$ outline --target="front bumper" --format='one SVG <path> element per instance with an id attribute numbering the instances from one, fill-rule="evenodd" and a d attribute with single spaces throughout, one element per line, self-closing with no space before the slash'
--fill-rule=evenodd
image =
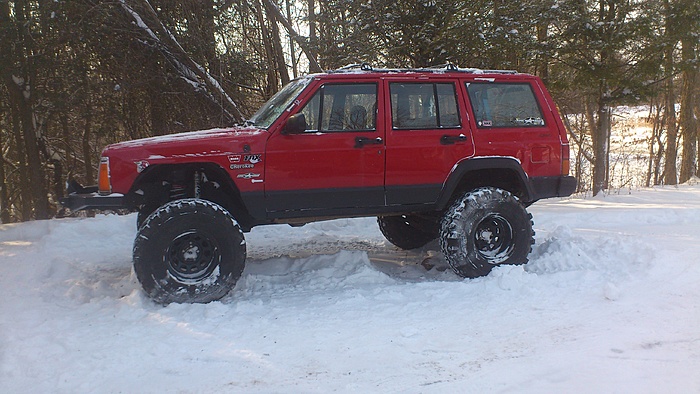
<path id="1" fill-rule="evenodd" d="M 112 193 L 108 195 L 102 195 L 97 192 L 97 186 L 84 187 L 72 180 L 67 189 L 68 196 L 59 200 L 61 204 L 72 211 L 76 211 L 86 209 L 111 210 L 122 209 L 127 208 L 124 195 L 119 193 Z"/>

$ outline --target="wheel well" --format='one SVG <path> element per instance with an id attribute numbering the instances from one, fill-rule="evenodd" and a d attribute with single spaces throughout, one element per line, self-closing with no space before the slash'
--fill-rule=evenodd
<path id="1" fill-rule="evenodd" d="M 460 196 L 469 191 L 481 187 L 493 187 L 502 189 L 508 191 L 525 203 L 528 203 L 530 199 L 530 194 L 524 181 L 519 173 L 512 169 L 506 168 L 490 168 L 488 169 L 481 169 L 468 171 L 462 174 L 449 195 L 445 196 L 442 200 L 444 204 L 440 204 L 442 208 L 447 207 Z"/>
<path id="2" fill-rule="evenodd" d="M 525 197 L 526 192 L 517 174 L 513 170 L 499 169 L 484 169 L 486 170 L 473 171 L 466 174 L 461 180 L 459 186 L 462 192 L 476 188 L 488 186 L 504 189 L 521 198 Z"/>
<path id="3" fill-rule="evenodd" d="M 226 209 L 239 223 L 242 228 L 247 231 L 253 224 L 253 220 L 245 206 L 238 189 L 225 170 L 214 163 L 189 163 L 173 165 L 151 165 L 137 179 L 128 194 L 131 205 L 138 209 L 154 210 L 170 201 L 185 198 L 199 198 L 217 203 Z"/>

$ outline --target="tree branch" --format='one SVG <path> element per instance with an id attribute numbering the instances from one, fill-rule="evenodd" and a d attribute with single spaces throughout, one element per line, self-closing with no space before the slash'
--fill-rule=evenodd
<path id="1" fill-rule="evenodd" d="M 158 49 L 169 61 L 178 74 L 197 91 L 204 94 L 208 99 L 220 107 L 225 116 L 233 123 L 241 123 L 244 118 L 238 106 L 226 92 L 216 79 L 199 64 L 192 59 L 182 47 L 174 36 L 164 25 L 160 20 L 155 11 L 147 0 L 136 0 L 141 6 L 151 23 L 150 24 L 124 0 L 119 0 L 123 9 L 130 14 L 138 26 L 155 44 Z"/>
<path id="2" fill-rule="evenodd" d="M 270 9 L 275 17 L 287 30 L 291 38 L 298 43 L 300 47 L 307 57 L 309 61 L 309 71 L 313 73 L 322 72 L 322 70 L 316 59 L 313 55 L 311 50 L 307 42 L 304 37 L 299 35 L 289 21 L 284 16 L 276 4 L 275 4 L 270 0 L 263 0 Z"/>

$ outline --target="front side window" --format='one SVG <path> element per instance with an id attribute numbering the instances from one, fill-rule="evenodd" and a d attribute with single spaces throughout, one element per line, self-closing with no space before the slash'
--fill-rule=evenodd
<path id="1" fill-rule="evenodd" d="M 478 128 L 519 127 L 539 127 L 546 125 L 540 108 L 529 83 L 478 83 L 466 83 L 466 85 Z"/>
<path id="2" fill-rule="evenodd" d="M 377 84 L 326 84 L 320 87 L 309 102 L 305 105 L 301 112 L 305 117 L 307 125 L 306 130 L 310 132 L 365 131 L 376 130 Z"/>
<path id="3" fill-rule="evenodd" d="M 460 123 L 454 83 L 391 83 L 390 88 L 392 112 L 392 125 L 394 129 L 424 129 L 447 128 L 460 128 Z"/>

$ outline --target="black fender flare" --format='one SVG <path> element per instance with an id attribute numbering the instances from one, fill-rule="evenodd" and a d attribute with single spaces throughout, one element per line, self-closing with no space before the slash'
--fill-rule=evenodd
<path id="1" fill-rule="evenodd" d="M 126 196 L 127 203 L 134 207 L 144 203 L 144 194 L 149 192 L 153 193 L 155 190 L 143 190 L 144 186 L 156 180 L 163 179 L 170 173 L 179 169 L 187 169 L 193 171 L 202 170 L 210 176 L 214 174 L 215 180 L 219 181 L 221 190 L 224 194 L 220 194 L 220 198 L 214 198 L 212 201 L 222 206 L 230 212 L 236 219 L 244 230 L 247 232 L 255 221 L 251 215 L 244 202 L 239 189 L 226 170 L 216 163 L 206 162 L 194 162 L 190 163 L 168 164 L 154 164 L 145 169 L 135 180 Z"/>
<path id="2" fill-rule="evenodd" d="M 529 178 L 523 169 L 519 160 L 513 157 L 477 157 L 463 160 L 454 167 L 444 184 L 440 195 L 437 201 L 437 207 L 444 210 L 454 199 L 456 195 L 460 195 L 472 188 L 488 186 L 498 187 L 507 190 L 518 197 L 521 201 L 528 203 L 533 201 L 534 192 Z"/>

